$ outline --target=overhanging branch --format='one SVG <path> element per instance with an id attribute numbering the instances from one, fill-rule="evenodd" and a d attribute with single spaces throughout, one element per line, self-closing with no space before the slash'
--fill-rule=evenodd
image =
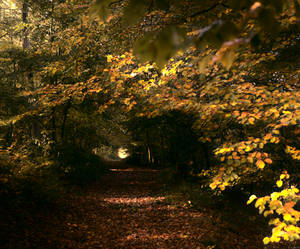
<path id="1" fill-rule="evenodd" d="M 192 18 L 197 16 L 208 12 L 212 10 L 218 6 L 222 4 L 219 2 L 217 2 L 217 3 L 213 5 L 207 9 L 199 11 L 195 13 L 188 17 Z"/>

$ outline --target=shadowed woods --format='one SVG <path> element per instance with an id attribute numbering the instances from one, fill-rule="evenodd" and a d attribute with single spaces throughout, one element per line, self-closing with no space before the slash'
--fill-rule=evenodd
<path id="1" fill-rule="evenodd" d="M 70 192 L 62 201 L 59 211 L 50 207 L 42 211 L 26 214 L 18 219 L 24 224 L 24 231 L 19 225 L 16 232 L 9 231 L 9 227 L 6 227 L 6 232 L 10 233 L 9 237 L 4 235 L 1 248 L 5 249 L 22 248 L 26 249 L 41 248 L 46 249 L 55 248 L 59 249 L 88 248 L 200 248 L 242 248 L 261 248 L 261 240 L 265 234 L 257 227 L 252 227 L 254 223 L 250 221 L 250 223 L 239 221 L 239 217 L 235 216 L 236 222 L 229 222 L 224 219 L 224 210 L 219 210 L 218 207 L 212 208 L 203 207 L 198 210 L 191 208 L 184 202 L 173 202 L 174 196 L 164 190 L 164 186 L 159 180 L 159 170 L 132 167 L 128 168 L 124 167 L 122 169 L 112 168 L 96 182 L 81 188 L 75 187 Z M 279 245 L 269 248 L 283 248 Z"/>
<path id="2" fill-rule="evenodd" d="M 258 1 L 254 0 L 215 0 L 209 1 L 183 0 L 2 0 L 0 7 L 0 249 L 154 248 L 205 248 L 209 249 L 286 248 L 294 249 L 300 238 L 300 181 L 299 161 L 300 157 L 300 116 L 299 51 L 300 9 L 299 0 Z M 120 165 L 120 160 L 128 165 Z"/>

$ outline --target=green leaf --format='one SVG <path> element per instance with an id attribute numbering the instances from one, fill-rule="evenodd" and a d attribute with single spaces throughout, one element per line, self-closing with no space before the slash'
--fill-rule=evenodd
<path id="1" fill-rule="evenodd" d="M 96 1 L 93 5 L 91 9 L 91 12 L 94 14 L 98 15 L 102 21 L 106 21 L 110 14 L 111 14 L 111 10 L 110 5 L 115 1 L 113 0 L 96 0 Z"/>
<path id="2" fill-rule="evenodd" d="M 212 57 L 213 56 L 207 56 L 203 58 L 202 58 L 200 62 L 198 64 L 198 68 L 200 73 L 205 73 L 205 70 L 209 62 L 211 61 Z"/>
<path id="3" fill-rule="evenodd" d="M 225 52 L 224 51 L 220 57 L 220 61 L 227 70 L 230 68 L 233 63 L 235 58 L 235 54 L 233 50 L 231 49 L 227 49 Z"/>
<path id="4" fill-rule="evenodd" d="M 216 20 L 218 21 L 215 21 L 210 25 L 203 28 L 195 32 L 196 34 L 197 32 L 195 39 L 195 43 L 197 47 L 205 47 L 206 45 L 211 44 L 219 46 L 223 43 L 219 41 L 221 40 L 217 38 L 216 34 L 218 33 L 219 29 L 223 24 L 224 23 L 220 20 Z"/>
<path id="5" fill-rule="evenodd" d="M 195 42 L 198 47 L 202 47 L 208 44 L 210 45 L 214 45 L 218 47 L 219 47 L 226 41 L 227 41 L 231 40 L 235 38 L 239 35 L 240 31 L 234 23 L 229 21 L 224 22 L 221 20 L 217 20 L 210 25 L 206 27 L 205 27 L 197 32 L 198 33 L 196 37 Z"/>
<path id="6" fill-rule="evenodd" d="M 185 36 L 186 32 L 179 28 L 174 26 L 170 26 L 158 33 L 154 32 L 149 33 L 135 43 L 134 50 L 138 57 L 143 61 L 154 61 L 159 67 L 163 67 L 163 66 L 179 49 L 184 47 L 185 41 Z"/>
<path id="7" fill-rule="evenodd" d="M 150 2 L 147 0 L 142 1 L 140 0 L 130 0 L 128 4 L 125 8 L 124 10 L 124 14 L 123 19 L 126 24 L 133 24 L 140 20 L 146 13 L 148 6 L 149 8 Z"/>

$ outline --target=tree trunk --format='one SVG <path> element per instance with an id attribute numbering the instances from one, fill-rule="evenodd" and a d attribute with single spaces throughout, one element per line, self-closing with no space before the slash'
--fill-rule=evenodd
<path id="1" fill-rule="evenodd" d="M 28 11 L 29 13 L 28 3 L 24 1 L 23 3 L 22 12 L 22 20 L 25 26 L 23 30 L 23 50 L 28 50 L 30 48 L 30 44 L 28 36 L 29 34 L 29 30 L 27 26 L 28 22 Z"/>
<path id="2" fill-rule="evenodd" d="M 53 111 L 51 115 L 52 132 L 51 138 L 54 143 L 57 143 L 57 139 L 56 132 L 57 129 L 56 124 L 55 113 L 55 109 L 53 109 Z"/>
<path id="3" fill-rule="evenodd" d="M 146 142 L 147 154 L 147 158 L 148 164 L 153 164 L 153 156 L 152 154 L 150 141 L 149 132 L 147 128 L 146 135 Z"/>
<path id="4" fill-rule="evenodd" d="M 70 107 L 71 107 L 71 99 L 69 99 L 64 110 L 63 116 L 63 120 L 61 130 L 61 142 L 63 143 L 64 141 L 65 127 L 67 119 L 68 112 Z"/>

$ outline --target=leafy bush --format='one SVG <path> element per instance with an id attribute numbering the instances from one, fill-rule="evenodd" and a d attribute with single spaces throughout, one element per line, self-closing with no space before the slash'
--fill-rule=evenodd
<path id="1" fill-rule="evenodd" d="M 79 148 L 74 147 L 71 145 L 64 145 L 66 146 L 57 147 L 55 152 L 56 158 L 55 157 L 56 164 L 56 168 L 63 177 L 64 178 L 72 182 L 78 183 L 96 180 L 99 176 L 101 174 L 107 169 L 104 164 L 98 156 L 91 153 L 83 150 Z"/>
<path id="2" fill-rule="evenodd" d="M 13 161 L 5 160 L 0 161 L 0 202 L 3 204 L 12 204 L 17 205 L 21 203 L 28 203 L 36 205 L 40 205 L 52 203 L 56 201 L 59 197 L 62 192 L 62 187 L 59 180 L 58 176 L 53 170 L 50 165 L 42 164 L 38 165 L 25 159 L 21 164 L 17 164 Z"/>
<path id="3" fill-rule="evenodd" d="M 254 195 L 250 196 L 247 205 L 256 200 L 255 207 L 259 209 L 259 213 L 264 215 L 264 217 L 271 217 L 269 224 L 275 227 L 272 230 L 272 235 L 269 237 L 265 237 L 263 241 L 265 245 L 271 242 L 279 242 L 280 240 L 293 241 L 300 239 L 300 229 L 298 225 L 300 220 L 300 213 L 296 207 L 297 202 L 300 200 L 299 189 L 293 185 L 289 185 L 289 181 L 290 175 L 286 172 L 280 175 L 280 179 L 276 183 L 277 187 L 282 191 L 277 191 L 263 197 L 258 198 Z"/>

